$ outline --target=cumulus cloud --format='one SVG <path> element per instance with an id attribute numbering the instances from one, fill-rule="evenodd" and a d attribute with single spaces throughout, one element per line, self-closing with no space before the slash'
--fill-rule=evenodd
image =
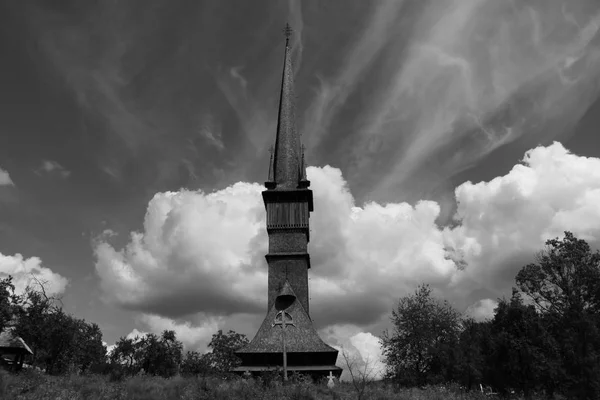
<path id="1" fill-rule="evenodd" d="M 214 315 L 227 315 L 233 312 L 255 312 L 262 308 L 267 282 L 266 269 L 256 267 L 262 263 L 261 257 L 267 252 L 263 206 L 260 202 L 261 187 L 257 184 L 238 183 L 226 189 L 209 194 L 189 191 L 158 193 L 150 202 L 144 222 L 144 232 L 132 232 L 130 242 L 124 249 L 116 250 L 101 237 L 96 241 L 95 252 L 97 258 L 96 269 L 101 279 L 102 287 L 112 300 L 128 308 L 140 309 L 173 317 L 202 311 Z"/>
<path id="2" fill-rule="evenodd" d="M 355 375 L 363 374 L 372 379 L 378 379 L 382 378 L 385 372 L 385 366 L 380 345 L 380 338 L 368 332 L 362 332 L 360 328 L 354 325 L 342 324 L 337 324 L 324 329 L 320 333 L 322 338 L 339 351 L 338 357 L 336 365 L 343 368 L 341 380 L 350 380 L 351 376 L 349 370 L 351 367 Z"/>
<path id="3" fill-rule="evenodd" d="M 134 328 L 130 333 L 125 336 L 126 339 L 136 339 L 138 340 L 148 335 L 148 332 L 140 331 L 136 328 Z"/>
<path id="4" fill-rule="evenodd" d="M 36 257 L 24 258 L 21 254 L 9 255 L 4 255 L 0 252 L 0 278 L 4 278 L 10 275 L 13 277 L 13 282 L 16 293 L 23 293 L 28 285 L 34 287 L 39 283 L 43 284 L 45 292 L 49 295 L 59 295 L 63 293 L 69 281 L 59 274 L 54 272 L 49 268 L 42 266 L 42 262 L 40 258 Z"/>
<path id="5" fill-rule="evenodd" d="M 14 185 L 14 184 L 10 177 L 9 173 L 1 168 L 0 169 L 0 186 L 7 185 Z"/>
<path id="6" fill-rule="evenodd" d="M 70 176 L 71 172 L 64 167 L 56 161 L 48 160 L 43 160 L 39 168 L 35 171 L 39 176 L 43 173 L 59 176 L 63 178 L 66 178 Z"/>
<path id="7" fill-rule="evenodd" d="M 213 317 L 201 315 L 194 318 L 201 321 L 197 326 L 189 321 L 178 322 L 170 318 L 163 317 L 158 315 L 143 313 L 136 318 L 136 323 L 147 328 L 140 330 L 135 328 L 124 337 L 128 339 L 141 339 L 151 332 L 160 335 L 166 330 L 170 330 L 175 332 L 177 340 L 181 341 L 183 345 L 184 351 L 197 351 L 201 353 L 208 351 L 208 345 L 212 339 L 212 335 L 219 329 L 223 318 L 219 317 Z M 108 354 L 115 349 L 115 344 L 109 345 L 105 342 L 102 343 L 107 347 Z"/>
<path id="8" fill-rule="evenodd" d="M 482 299 L 468 307 L 465 313 L 467 316 L 471 317 L 477 321 L 483 321 L 492 318 L 494 314 L 495 309 L 498 305 L 497 301 L 490 299 Z"/>
<path id="9" fill-rule="evenodd" d="M 115 345 L 108 345 L 108 343 L 104 341 L 102 341 L 103 346 L 106 348 L 106 352 L 107 356 L 110 356 L 112 353 L 115 347 Z"/>
<path id="10" fill-rule="evenodd" d="M 493 299 L 510 294 L 516 272 L 532 259 L 548 238 L 559 236 L 567 229 L 597 247 L 600 239 L 600 159 L 582 157 L 569 153 L 559 142 L 546 147 L 538 147 L 527 152 L 522 162 L 505 175 L 486 182 L 461 184 L 455 191 L 458 208 L 454 227 L 438 227 L 435 222 L 441 208 L 433 201 L 421 201 L 414 205 L 400 203 L 356 205 L 339 169 L 328 167 L 307 169 L 315 197 L 315 210 L 311 219 L 311 313 L 317 327 L 337 326 L 369 327 L 380 322 L 394 307 L 398 298 L 413 292 L 416 285 L 424 282 L 432 285 L 436 294 L 451 301 L 459 310 L 478 318 L 487 317 L 493 308 Z M 225 189 L 211 193 L 186 191 L 159 193 L 149 202 L 142 232 L 133 232 L 126 248 L 116 249 L 100 236 L 95 243 L 96 269 L 108 301 L 152 315 L 143 317 L 145 324 L 155 330 L 176 329 L 190 342 L 206 340 L 208 332 L 238 313 L 254 314 L 258 324 L 264 312 L 267 279 L 264 255 L 268 250 L 263 208 L 259 184 L 238 183 Z M 372 353 L 374 337 L 347 330 L 337 332 L 350 344 L 362 355 Z M 206 316 L 205 324 L 190 325 L 169 320 L 198 313 Z"/>
<path id="11" fill-rule="evenodd" d="M 218 330 L 223 318 L 217 317 L 201 317 L 201 325 L 195 326 L 188 321 L 179 323 L 169 318 L 162 317 L 157 315 L 143 314 L 138 321 L 147 326 L 150 331 L 160 333 L 166 330 L 170 330 L 175 331 L 177 339 L 182 342 L 184 348 L 197 351 L 204 352 L 208 349 L 208 345 L 214 333 Z"/>
<path id="12" fill-rule="evenodd" d="M 148 335 L 148 332 L 141 331 L 136 328 L 134 328 L 130 333 L 125 336 L 126 339 L 133 339 L 134 342 L 137 342 L 143 338 L 147 335 Z M 108 343 L 104 341 L 103 340 L 103 344 L 107 349 L 107 355 L 110 356 L 110 355 L 114 350 L 116 346 L 116 344 L 108 345 Z"/>
<path id="13" fill-rule="evenodd" d="M 577 236 L 586 240 L 593 246 L 598 247 L 600 236 L 600 159 L 583 157 L 569 153 L 559 142 L 546 147 L 538 147 L 527 152 L 521 164 L 517 165 L 507 174 L 487 182 L 473 183 L 467 182 L 459 186 L 455 191 L 458 207 L 456 218 L 460 223 L 457 227 L 444 229 L 445 246 L 455 255 L 459 254 L 466 266 L 460 275 L 453 277 L 451 284 L 455 290 L 463 291 L 464 295 L 473 295 L 482 288 L 487 288 L 497 296 L 512 284 L 514 276 L 523 264 L 530 261 L 534 252 L 539 251 L 547 238 L 562 237 L 564 230 L 570 230 Z"/>

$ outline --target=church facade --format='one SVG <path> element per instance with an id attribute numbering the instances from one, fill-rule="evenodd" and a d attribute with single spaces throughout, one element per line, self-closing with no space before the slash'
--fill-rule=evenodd
<path id="1" fill-rule="evenodd" d="M 269 241 L 269 250 L 266 256 L 268 273 L 267 314 L 251 343 L 235 352 L 242 364 L 233 371 L 239 373 L 258 373 L 262 371 L 282 367 L 285 347 L 288 371 L 310 374 L 314 377 L 325 376 L 331 373 L 339 378 L 343 369 L 336 366 L 338 351 L 324 342 L 317 333 L 310 318 L 308 272 L 311 267 L 308 245 L 310 239 L 309 218 L 313 208 L 313 196 L 306 174 L 303 149 L 295 121 L 294 87 L 288 26 L 286 30 L 286 41 L 275 145 L 271 156 L 268 179 L 262 195 L 266 210 L 266 225 Z"/>

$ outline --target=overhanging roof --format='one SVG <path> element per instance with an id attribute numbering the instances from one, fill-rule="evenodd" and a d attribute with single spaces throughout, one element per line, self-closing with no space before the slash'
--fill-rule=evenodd
<path id="1" fill-rule="evenodd" d="M 5 350 L 25 352 L 28 352 L 29 354 L 33 354 L 33 352 L 25 342 L 18 336 L 14 334 L 12 328 L 6 328 L 0 335 L 0 351 Z"/>

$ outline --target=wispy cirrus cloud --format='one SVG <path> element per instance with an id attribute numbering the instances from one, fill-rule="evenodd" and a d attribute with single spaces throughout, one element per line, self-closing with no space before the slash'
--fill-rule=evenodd
<path id="1" fill-rule="evenodd" d="M 334 76 L 323 78 L 305 117 L 304 127 L 314 147 L 333 135 L 330 131 L 334 121 L 338 131 L 343 125 L 345 134 L 338 137 L 334 146 L 345 149 L 347 176 L 357 186 L 366 187 L 375 196 L 390 198 L 406 183 L 416 180 L 431 189 L 447 178 L 463 170 L 499 147 L 524 137 L 546 142 L 569 132 L 598 97 L 600 85 L 600 6 L 593 0 L 500 2 L 489 0 L 451 0 L 443 2 L 425 0 L 419 4 L 400 2 L 378 2 L 373 7 L 370 20 L 346 53 L 345 59 Z M 352 105 L 357 102 L 364 102 L 359 109 Z"/>
<path id="2" fill-rule="evenodd" d="M 600 44 L 598 30 L 600 23 L 600 8 L 591 1 L 515 2 L 495 2 L 487 0 L 432 2 L 422 15 L 406 58 L 402 60 L 384 99 L 373 113 L 377 117 L 365 126 L 364 133 L 379 136 L 404 135 L 404 139 L 388 172 L 373 190 L 385 192 L 409 178 L 424 161 L 442 151 L 453 151 L 461 156 L 448 159 L 443 169 L 450 175 L 460 171 L 490 152 L 525 135 L 536 135 L 541 140 L 548 140 L 569 132 L 598 96 L 600 77 Z M 400 125 L 393 122 L 400 109 L 411 110 L 408 126 L 412 128 L 409 132 L 400 132 Z"/>
<path id="3" fill-rule="evenodd" d="M 117 182 L 126 182 L 134 164 L 145 163 L 145 168 L 137 170 L 136 180 L 152 186 L 154 181 L 177 181 L 188 160 L 187 145 L 189 138 L 198 136 L 198 126 L 195 116 L 203 102 L 202 60 L 198 60 L 195 48 L 201 48 L 204 43 L 199 36 L 190 35 L 189 31 L 197 27 L 193 14 L 207 4 L 203 3 L 176 4 L 161 0 L 154 0 L 143 4 L 143 12 L 139 11 L 140 2 L 118 3 L 96 3 L 62 8 L 51 4 L 31 3 L 13 6 L 26 16 L 28 33 L 37 43 L 35 56 L 44 72 L 65 86 L 84 115 L 90 127 L 83 136 L 100 145 L 94 151 L 98 168 Z M 224 143 L 217 136 L 203 135 L 207 142 L 221 147 Z M 166 14 L 171 16 L 157 25 L 157 19 Z M 210 158 L 206 156 L 195 162 L 201 163 Z"/>
<path id="4" fill-rule="evenodd" d="M 55 161 L 51 160 L 44 160 L 41 164 L 35 171 L 36 174 L 41 175 L 44 173 L 46 174 L 59 176 L 62 178 L 67 178 L 70 176 L 71 172 L 59 163 Z"/>
<path id="5" fill-rule="evenodd" d="M 303 129 L 308 139 L 308 148 L 317 146 L 321 138 L 325 135 L 333 120 L 343 106 L 363 75 L 367 72 L 369 68 L 389 40 L 391 40 L 390 33 L 398 19 L 398 14 L 402 7 L 403 1 L 385 1 L 373 9 L 362 30 L 360 38 L 354 45 L 343 61 L 343 66 L 336 77 L 329 79 L 320 79 L 320 85 L 303 121 Z"/>

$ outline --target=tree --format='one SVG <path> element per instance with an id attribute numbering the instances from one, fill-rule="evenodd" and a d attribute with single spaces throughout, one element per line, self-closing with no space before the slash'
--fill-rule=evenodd
<path id="1" fill-rule="evenodd" d="M 207 355 L 208 362 L 211 368 L 217 372 L 226 373 L 240 364 L 240 360 L 235 354 L 236 350 L 249 343 L 246 335 L 237 333 L 232 330 L 225 334 L 221 329 L 215 334 L 213 334 L 211 341 L 208 346 L 211 350 Z"/>
<path id="2" fill-rule="evenodd" d="M 453 380 L 458 381 L 470 391 L 477 384 L 482 381 L 485 367 L 485 346 L 484 342 L 485 338 L 489 337 L 489 322 L 477 322 L 471 318 L 467 318 L 462 321 L 462 328 L 458 340 L 458 345 L 456 348 L 456 356 L 454 360 Z"/>
<path id="3" fill-rule="evenodd" d="M 15 288 L 12 282 L 12 276 L 8 276 L 8 277 L 0 280 L 0 332 L 2 332 L 10 320 L 11 320 L 14 313 L 14 307 L 13 305 L 16 298 L 15 293 Z"/>
<path id="4" fill-rule="evenodd" d="M 176 340 L 175 331 L 165 330 L 160 337 L 153 334 L 149 334 L 144 337 L 138 342 L 140 361 L 141 366 L 147 374 L 158 375 L 164 377 L 170 377 L 175 375 L 179 370 L 180 362 L 181 364 L 183 347 L 182 343 Z"/>
<path id="5" fill-rule="evenodd" d="M 541 313 L 544 323 L 553 339 L 560 366 L 547 377 L 546 390 L 551 392 L 558 383 L 564 388 L 569 398 L 600 398 L 600 296 L 600 252 L 593 253 L 586 241 L 576 238 L 571 232 L 565 232 L 565 236 L 561 241 L 557 238 L 546 241 L 546 249 L 537 255 L 536 262 L 523 267 L 516 277 L 517 288 L 531 299 Z"/>
<path id="6" fill-rule="evenodd" d="M 490 336 L 492 343 L 487 360 L 492 374 L 488 375 L 488 382 L 506 394 L 512 388 L 521 390 L 526 398 L 530 398 L 534 390 L 541 386 L 548 362 L 548 357 L 547 349 L 552 347 L 552 342 L 546 331 L 541 318 L 534 306 L 524 304 L 518 292 L 514 291 L 510 300 L 500 300 L 490 325 Z"/>
<path id="7" fill-rule="evenodd" d="M 23 295 L 13 302 L 13 315 L 15 319 L 15 333 L 23 339 L 30 347 L 34 354 L 32 364 L 45 369 L 48 374 L 62 374 L 68 372 L 86 372 L 91 365 L 104 362 L 106 350 L 102 342 L 102 334 L 97 324 L 89 324 L 64 312 L 59 299 L 47 296 L 42 283 L 36 281 L 39 285 L 39 289 L 28 287 Z"/>
<path id="8" fill-rule="evenodd" d="M 208 358 L 207 354 L 201 354 L 197 352 L 193 351 L 188 351 L 182 361 L 180 371 L 184 375 L 200 375 L 204 376 L 210 371 L 210 367 Z"/>
<path id="9" fill-rule="evenodd" d="M 396 310 L 392 312 L 391 320 L 394 327 L 392 335 L 386 330 L 383 335 L 382 342 L 383 355 L 387 365 L 387 376 L 405 385 L 424 385 L 439 379 L 440 374 L 444 373 L 440 360 L 449 358 L 447 354 L 442 354 L 451 348 L 451 344 L 456 343 L 460 327 L 460 314 L 446 301 L 440 301 L 432 297 L 430 286 L 421 284 L 413 295 L 406 296 L 400 299 Z"/>
<path id="10" fill-rule="evenodd" d="M 106 360 L 106 354 L 107 350 L 102 340 L 102 333 L 98 325 L 94 323 L 87 323 L 83 320 L 77 320 L 76 323 L 78 331 L 74 343 L 76 350 L 76 358 L 75 363 L 79 368 L 81 373 L 85 373 L 89 371 L 92 366 L 96 366 L 103 365 Z"/>
<path id="11" fill-rule="evenodd" d="M 578 239 L 570 232 L 565 232 L 565 236 L 562 241 L 557 238 L 546 241 L 547 248 L 539 253 L 536 258 L 536 263 L 529 264 L 522 268 L 517 275 L 516 282 L 519 289 L 534 301 L 539 310 L 560 317 L 569 312 L 584 313 L 600 313 L 600 252 L 592 253 L 589 246 L 584 240 Z"/>
<path id="12" fill-rule="evenodd" d="M 56 323 L 61 323 L 60 318 L 54 318 L 53 315 L 61 310 L 53 298 L 48 297 L 45 292 L 36 290 L 31 287 L 27 287 L 24 294 L 20 298 L 14 309 L 15 325 L 15 333 L 23 339 L 33 351 L 32 365 L 42 368 L 47 368 L 47 364 L 49 360 L 50 347 L 52 346 L 51 337 L 53 333 L 56 329 L 61 329 L 62 325 L 57 327 Z M 53 335 L 60 340 L 61 335 Z"/>
<path id="13" fill-rule="evenodd" d="M 137 349 L 135 343 L 141 339 L 138 337 L 134 338 L 129 338 L 121 337 L 115 344 L 113 349 L 108 357 L 109 361 L 109 366 L 108 371 L 111 375 L 111 379 L 120 379 L 123 377 L 137 374 L 141 368 L 136 353 Z"/>
<path id="14" fill-rule="evenodd" d="M 109 358 L 114 377 L 134 375 L 142 371 L 150 375 L 156 375 L 164 377 L 171 377 L 178 373 L 182 358 L 182 352 L 183 346 L 181 342 L 177 341 L 176 336 L 174 331 L 165 330 L 160 336 L 151 333 L 142 337 L 128 338 L 120 338 L 117 342 Z"/>

